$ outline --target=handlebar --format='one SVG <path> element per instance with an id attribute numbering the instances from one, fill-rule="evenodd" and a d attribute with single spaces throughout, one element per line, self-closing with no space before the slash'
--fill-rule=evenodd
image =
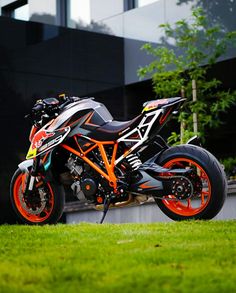
<path id="1" fill-rule="evenodd" d="M 64 102 L 60 104 L 60 100 L 53 98 L 47 98 L 42 100 L 38 100 L 31 110 L 31 114 L 26 115 L 25 118 L 30 118 L 34 124 L 40 121 L 44 117 L 52 118 L 60 112 L 66 106 L 71 103 L 76 102 L 83 99 L 76 97 L 66 97 L 64 96 L 62 100 Z"/>
<path id="2" fill-rule="evenodd" d="M 65 102 L 58 107 L 60 110 L 62 109 L 67 105 L 75 101 L 71 100 L 71 99 L 72 98 L 68 97 Z"/>
<path id="3" fill-rule="evenodd" d="M 66 101 L 58 107 L 60 110 L 62 109 L 67 105 L 71 103 L 76 102 L 82 100 L 81 98 L 77 97 L 66 97 L 64 98 Z"/>

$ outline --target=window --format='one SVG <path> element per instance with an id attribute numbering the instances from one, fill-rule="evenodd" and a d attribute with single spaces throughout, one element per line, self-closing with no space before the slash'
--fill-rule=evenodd
<path id="1" fill-rule="evenodd" d="M 160 0 L 124 0 L 124 9 L 125 11 L 130 10 L 132 9 L 141 7 L 154 3 L 154 2 L 158 2 Z"/>
<path id="2" fill-rule="evenodd" d="M 135 0 L 135 7 L 141 7 L 146 5 L 151 4 L 158 1 L 159 0 Z"/>
<path id="3" fill-rule="evenodd" d="M 29 6 L 27 2 L 28 1 L 15 1 L 17 2 L 13 2 L 13 3 L 6 6 L 2 7 L 2 15 L 21 20 L 29 21 Z"/>
<path id="4" fill-rule="evenodd" d="M 28 21 L 29 19 L 29 6 L 30 5 L 26 4 L 22 6 L 13 10 L 12 15 L 12 17 L 16 19 Z"/>
<path id="5" fill-rule="evenodd" d="M 69 0 L 68 3 L 67 12 L 68 10 L 67 21 L 67 25 L 70 27 L 74 28 L 80 26 L 86 26 L 90 24 L 91 20 L 90 1 L 91 0 Z"/>

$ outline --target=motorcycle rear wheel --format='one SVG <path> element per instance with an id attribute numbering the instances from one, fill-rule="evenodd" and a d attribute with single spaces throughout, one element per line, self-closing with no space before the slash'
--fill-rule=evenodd
<path id="1" fill-rule="evenodd" d="M 221 166 L 216 158 L 206 150 L 197 146 L 189 145 L 179 145 L 181 146 L 172 147 L 163 152 L 156 163 L 166 168 L 174 169 L 175 168 L 183 168 L 190 169 L 188 168 L 194 169 L 202 184 L 202 189 L 200 193 L 195 193 L 191 198 L 184 200 L 179 200 L 173 195 L 169 195 L 164 199 L 160 200 L 154 198 L 157 204 L 164 214 L 170 218 L 177 221 L 191 219 L 199 219 L 206 220 L 214 218 L 218 214 L 222 207 L 226 198 L 227 190 L 227 184 L 225 174 Z"/>
<path id="2" fill-rule="evenodd" d="M 10 198 L 12 206 L 20 222 L 23 223 L 33 225 L 55 224 L 60 219 L 64 208 L 65 196 L 64 189 L 59 185 L 55 182 L 48 182 L 46 183 L 42 181 L 35 184 L 39 185 L 39 188 L 35 190 L 32 196 L 36 199 L 32 199 L 29 195 L 28 201 L 23 194 L 22 187 L 24 183 L 24 173 L 19 169 L 17 169 L 12 178 L 10 186 Z M 41 202 L 40 188 L 41 190 L 41 195 L 43 192 L 43 198 Z"/>

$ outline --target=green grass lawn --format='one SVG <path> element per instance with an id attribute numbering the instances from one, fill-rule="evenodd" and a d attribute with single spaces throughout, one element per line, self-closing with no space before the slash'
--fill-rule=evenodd
<path id="1" fill-rule="evenodd" d="M 236 292 L 236 221 L 211 221 L 205 222 L 159 223 L 151 224 L 105 224 L 101 225 L 95 224 L 61 225 L 51 226 L 11 226 L 5 225 L 0 227 L 0 292 L 35 292 L 39 293 L 48 292 L 104 292 L 192 292 Z"/>

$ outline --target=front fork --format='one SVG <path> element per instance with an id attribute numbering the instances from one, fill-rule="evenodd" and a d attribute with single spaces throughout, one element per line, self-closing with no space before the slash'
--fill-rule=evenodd
<path id="1" fill-rule="evenodd" d="M 32 167 L 31 172 L 29 172 L 29 176 L 27 178 L 26 187 L 26 191 L 28 190 L 30 192 L 33 190 L 36 177 L 38 173 L 40 164 L 40 158 L 39 156 L 35 158 L 34 159 Z"/>
<path id="2" fill-rule="evenodd" d="M 31 193 L 34 188 L 35 181 L 39 171 L 40 167 L 40 158 L 39 156 L 35 158 L 34 159 L 25 161 L 18 165 L 21 170 L 26 176 L 24 177 L 26 181 L 26 182 L 22 184 L 23 186 L 23 192 L 26 196 L 27 193 Z M 28 175 L 28 176 L 26 175 L 27 173 Z M 30 169 L 31 167 L 31 171 Z"/>

